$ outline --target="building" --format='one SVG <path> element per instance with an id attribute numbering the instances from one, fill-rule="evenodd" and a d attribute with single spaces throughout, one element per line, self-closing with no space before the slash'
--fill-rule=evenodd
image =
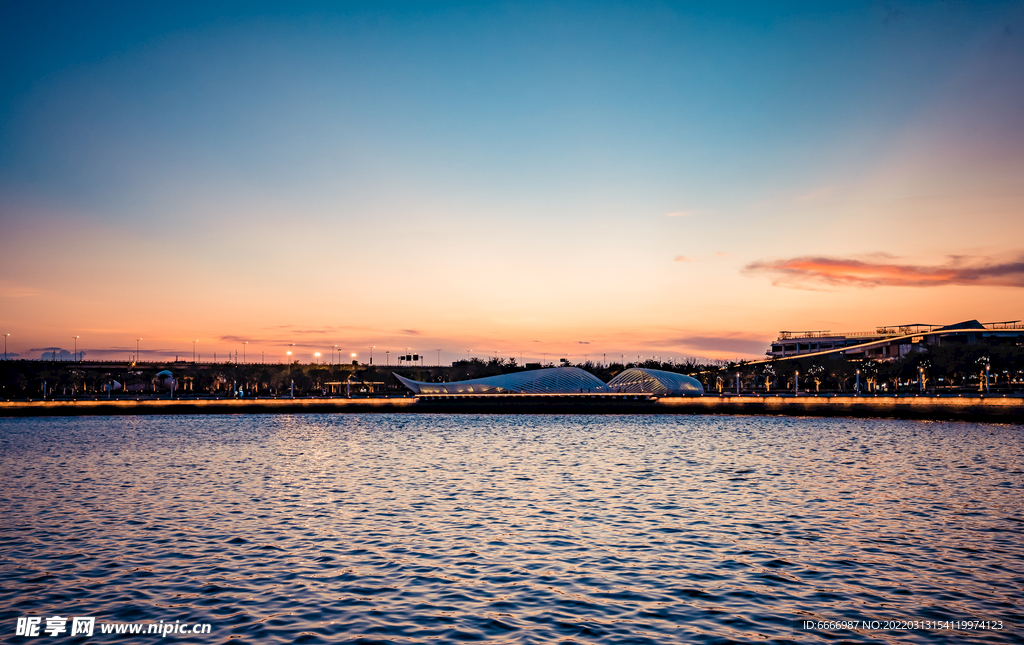
<path id="1" fill-rule="evenodd" d="M 610 391 L 621 393 L 637 393 L 667 396 L 696 395 L 703 394 L 704 390 L 700 382 L 691 377 L 681 374 L 659 370 L 640 368 L 630 368 L 620 373 L 608 382 L 607 386 Z"/>
<path id="2" fill-rule="evenodd" d="M 769 359 L 784 359 L 798 356 L 840 354 L 853 358 L 880 360 L 894 360 L 913 352 L 925 350 L 929 347 L 960 343 L 972 344 L 982 340 L 1024 341 L 1024 327 L 1019 320 L 990 323 L 981 323 L 975 319 L 950 325 L 911 324 L 877 328 L 872 332 L 835 333 L 828 331 L 781 331 L 778 338 L 766 353 Z"/>
<path id="3" fill-rule="evenodd" d="M 560 367 L 509 373 L 476 379 L 444 383 L 419 382 L 394 374 L 401 383 L 417 394 L 502 394 L 506 393 L 529 394 L 601 393 L 609 391 L 606 385 L 594 375 L 575 367 Z"/>
<path id="4" fill-rule="evenodd" d="M 592 374 L 576 367 L 560 367 L 517 372 L 470 380 L 445 383 L 419 382 L 394 374 L 397 379 L 416 394 L 595 394 L 621 393 L 626 394 L 646 394 L 660 396 L 673 396 L 703 394 L 703 387 L 697 380 L 685 375 L 658 370 L 634 368 L 623 371 L 606 384 Z"/>

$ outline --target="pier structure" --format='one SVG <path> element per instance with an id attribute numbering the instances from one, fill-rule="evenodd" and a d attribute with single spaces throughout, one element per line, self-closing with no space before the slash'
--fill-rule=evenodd
<path id="1" fill-rule="evenodd" d="M 649 394 L 597 393 L 543 394 L 507 394 L 429 394 L 401 397 L 335 398 L 330 397 L 221 399 L 183 398 L 89 398 L 69 400 L 38 400 L 0 401 L 0 417 L 44 416 L 223 414 L 381 413 L 485 414 L 704 414 L 895 418 L 1024 423 L 1024 396 L 1005 395 L 951 396 L 905 395 L 891 396 L 788 395 L 700 396 L 658 396 Z"/>

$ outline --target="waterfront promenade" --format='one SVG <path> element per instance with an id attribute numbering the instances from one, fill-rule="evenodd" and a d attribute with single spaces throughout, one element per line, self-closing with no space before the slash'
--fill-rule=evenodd
<path id="1" fill-rule="evenodd" d="M 723 396 L 661 397 L 614 394 L 562 394 L 550 395 L 484 394 L 478 395 L 428 395 L 417 397 L 346 398 L 334 397 L 282 398 L 200 398 L 138 397 L 0 401 L 0 416 L 74 416 L 99 415 L 367 413 L 576 414 L 714 414 L 902 418 L 947 420 L 951 419 L 1024 423 L 1024 397 L 1018 395 L 976 396 L 845 396 L 827 395 Z"/>

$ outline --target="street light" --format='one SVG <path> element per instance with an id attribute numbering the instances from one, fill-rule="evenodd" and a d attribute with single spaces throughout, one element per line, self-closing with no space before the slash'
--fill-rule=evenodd
<path id="1" fill-rule="evenodd" d="M 193 345 L 193 362 L 195 365 L 196 361 L 196 344 L 199 340 L 194 340 L 192 341 Z"/>
<path id="2" fill-rule="evenodd" d="M 75 336 L 73 337 L 74 341 L 75 345 L 74 344 L 75 350 L 75 362 L 77 362 L 77 339 L 81 336 Z"/>
<path id="3" fill-rule="evenodd" d="M 368 347 L 370 354 L 369 361 L 369 365 L 371 365 L 372 367 L 373 361 L 372 351 L 375 346 L 370 346 Z"/>
<path id="4" fill-rule="evenodd" d="M 388 350 L 386 350 L 386 366 L 389 366 L 389 357 L 390 351 Z"/>
<path id="5" fill-rule="evenodd" d="M 7 338 L 12 334 L 6 333 L 4 335 L 5 342 L 4 355 L 4 359 L 6 362 L 7 358 Z"/>
<path id="6" fill-rule="evenodd" d="M 243 344 L 243 364 L 247 363 L 246 358 L 246 347 L 245 347 L 248 343 L 248 341 L 244 341 Z"/>
<path id="7" fill-rule="evenodd" d="M 136 338 L 137 345 L 137 349 L 135 357 L 135 361 L 136 363 L 140 362 L 139 357 L 139 342 L 143 339 L 141 338 Z"/>
<path id="8" fill-rule="evenodd" d="M 437 353 L 437 365 L 439 368 L 440 364 L 440 357 L 439 357 L 441 349 L 436 349 Z"/>

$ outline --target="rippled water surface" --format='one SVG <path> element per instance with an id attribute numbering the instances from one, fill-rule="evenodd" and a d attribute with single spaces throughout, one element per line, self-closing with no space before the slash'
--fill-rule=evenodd
<path id="1" fill-rule="evenodd" d="M 1022 642 L 1024 586 L 1024 427 L 981 424 L 769 417 L 619 416 L 270 415 L 0 419 L 0 639 L 31 640 L 13 636 L 17 616 L 96 616 L 98 621 L 211 622 L 212 633 L 196 641 L 413 643 L 470 641 L 500 643 L 853 642 Z M 1002 631 L 858 629 L 854 632 L 802 627 L 804 620 L 1002 620 Z"/>

